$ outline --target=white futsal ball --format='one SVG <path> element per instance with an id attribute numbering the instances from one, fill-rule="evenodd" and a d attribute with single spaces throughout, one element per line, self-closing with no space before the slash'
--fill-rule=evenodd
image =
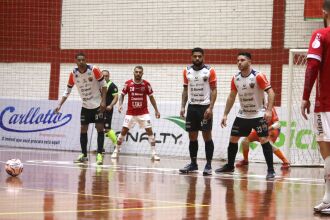
<path id="1" fill-rule="evenodd" d="M 11 159 L 7 161 L 5 167 L 6 172 L 10 175 L 14 177 L 17 176 L 22 173 L 23 169 L 23 165 L 21 161 L 18 159 Z"/>

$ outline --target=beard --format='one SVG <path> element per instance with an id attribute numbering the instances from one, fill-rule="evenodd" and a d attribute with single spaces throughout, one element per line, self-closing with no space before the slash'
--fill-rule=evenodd
<path id="1" fill-rule="evenodd" d="M 203 61 L 194 61 L 193 64 L 193 69 L 197 71 L 201 70 L 203 67 Z"/>

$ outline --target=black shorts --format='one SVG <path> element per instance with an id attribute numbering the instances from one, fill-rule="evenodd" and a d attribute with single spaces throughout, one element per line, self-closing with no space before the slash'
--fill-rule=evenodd
<path id="1" fill-rule="evenodd" d="M 80 120 L 82 125 L 88 125 L 90 123 L 102 123 L 104 122 L 103 113 L 99 112 L 99 108 L 93 109 L 87 109 L 83 107 L 82 107 L 81 111 L 81 115 Z"/>
<path id="2" fill-rule="evenodd" d="M 268 135 L 268 125 L 266 121 L 263 117 L 258 118 L 248 119 L 236 117 L 236 118 L 233 124 L 231 132 L 231 136 L 247 137 L 250 133 L 253 128 L 257 133 L 258 137 L 267 137 Z"/>
<path id="3" fill-rule="evenodd" d="M 211 118 L 207 120 L 204 119 L 204 113 L 209 106 L 210 105 L 188 105 L 186 120 L 186 131 L 199 131 L 199 130 L 203 131 L 207 131 L 212 130 L 212 118 Z"/>
<path id="4" fill-rule="evenodd" d="M 113 110 L 109 111 L 105 111 L 104 116 L 104 128 L 107 130 L 111 130 L 112 117 L 113 115 Z"/>

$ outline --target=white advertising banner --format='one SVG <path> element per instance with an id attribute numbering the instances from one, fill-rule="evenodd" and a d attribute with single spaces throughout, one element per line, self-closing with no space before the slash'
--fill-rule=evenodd
<path id="1" fill-rule="evenodd" d="M 57 105 L 59 101 L 37 100 L 0 99 L 0 145 L 4 146 L 45 149 L 68 150 L 80 151 L 80 119 L 81 101 L 68 99 L 63 106 L 59 114 L 54 114 L 53 110 Z M 158 105 L 161 115 L 161 119 L 155 119 L 152 107 L 149 108 L 151 117 L 151 121 L 156 140 L 157 151 L 161 155 L 180 156 L 189 157 L 189 152 L 188 148 L 189 142 L 187 133 L 184 129 L 184 121 L 179 117 L 180 103 L 176 102 L 160 102 L 158 99 Z M 313 132 L 310 124 L 302 123 L 303 120 L 299 114 L 293 114 L 291 126 L 291 133 L 290 156 L 295 163 L 303 164 L 312 161 L 317 160 L 321 161 Z M 213 139 L 215 147 L 214 152 L 214 159 L 226 159 L 231 127 L 238 110 L 238 105 L 234 106 L 228 118 L 228 125 L 225 129 L 220 127 L 220 122 L 224 109 L 224 105 L 216 105 L 214 109 L 213 130 Z M 136 125 L 125 138 L 122 149 L 123 153 L 142 155 L 148 155 L 150 152 L 150 147 L 146 133 Z M 285 108 L 278 108 L 278 112 L 282 126 L 280 135 L 274 145 L 278 147 L 285 153 L 290 152 L 284 147 L 286 136 L 287 124 L 286 120 L 287 116 L 287 112 Z M 250 159 L 256 161 L 264 161 L 262 147 L 257 143 L 250 144 Z M 112 128 L 118 133 L 120 132 L 125 113 L 119 114 L 115 108 L 112 123 Z M 93 125 L 90 124 L 88 149 L 92 150 L 96 149 L 97 143 L 97 133 Z M 201 133 L 199 136 L 199 146 L 198 157 L 205 158 L 204 144 Z M 105 147 L 106 151 L 110 151 L 109 147 L 114 148 L 108 138 L 105 138 Z M 239 152 L 237 158 L 243 158 Z M 299 112 L 298 106 L 294 112 Z M 273 161 L 279 161 L 275 156 Z"/>
<path id="2" fill-rule="evenodd" d="M 80 150 L 79 137 L 80 112 L 81 104 L 78 102 L 69 102 L 64 105 L 61 113 L 57 114 L 53 112 L 59 101 L 35 100 L 1 99 L 0 106 L 0 145 L 3 146 L 30 148 L 70 150 Z"/>

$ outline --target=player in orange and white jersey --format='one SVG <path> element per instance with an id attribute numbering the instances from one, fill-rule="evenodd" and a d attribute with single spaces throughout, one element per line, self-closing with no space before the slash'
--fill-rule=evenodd
<path id="1" fill-rule="evenodd" d="M 227 99 L 223 117 L 221 121 L 221 127 L 227 127 L 227 117 L 235 101 L 237 94 L 238 94 L 240 105 L 240 109 L 233 124 L 228 149 L 227 147 L 228 157 L 227 163 L 222 167 L 215 170 L 216 173 L 233 172 L 235 167 L 234 164 L 238 148 L 238 142 L 241 137 L 245 137 L 249 135 L 252 129 L 256 131 L 260 140 L 267 165 L 267 172 L 266 179 L 270 179 L 275 177 L 275 173 L 273 165 L 273 157 L 272 146 L 269 141 L 268 134 L 268 127 L 267 123 L 272 119 L 272 110 L 274 102 L 275 94 L 269 82 L 264 74 L 253 69 L 251 65 L 251 54 L 247 52 L 240 52 L 237 57 L 237 65 L 240 72 L 234 75 L 231 82 L 231 91 Z M 267 109 L 265 110 L 263 105 L 264 99 L 264 93 L 265 91 L 268 95 Z"/>
<path id="2" fill-rule="evenodd" d="M 291 166 L 289 162 L 281 150 L 274 146 L 273 143 L 275 143 L 280 133 L 280 124 L 278 116 L 275 107 L 273 107 L 272 112 L 272 118 L 270 122 L 268 124 L 268 131 L 270 140 L 272 145 L 273 153 L 283 162 L 282 165 L 281 169 L 287 169 Z M 245 158 L 237 163 L 236 162 L 236 167 L 240 167 L 248 165 L 248 161 L 249 145 L 251 142 L 255 142 L 255 141 L 259 142 L 260 140 L 258 136 L 256 131 L 253 129 L 249 135 L 249 136 L 244 138 L 241 143 L 242 143 L 243 157 Z"/>
<path id="3" fill-rule="evenodd" d="M 86 57 L 84 53 L 79 53 L 75 56 L 76 60 L 77 67 L 70 73 L 66 91 L 65 91 L 59 104 L 56 108 L 54 112 L 59 112 L 59 111 L 71 92 L 73 86 L 76 85 L 82 101 L 81 117 L 80 119 L 81 123 L 81 127 L 80 140 L 82 153 L 79 156 L 75 162 L 79 163 L 82 162 L 88 161 L 87 154 L 87 146 L 88 140 L 87 135 L 88 127 L 89 123 L 94 123 L 98 133 L 97 142 L 98 142 L 97 157 L 97 164 L 103 164 L 103 159 L 102 152 L 104 141 L 104 130 L 103 113 L 106 107 L 106 100 L 107 86 L 104 79 L 103 75 L 98 67 L 93 65 L 88 65 L 86 62 Z"/>
<path id="4" fill-rule="evenodd" d="M 189 150 L 191 162 L 183 168 L 178 170 L 181 173 L 188 173 L 198 170 L 197 160 L 198 146 L 198 135 L 199 131 L 202 131 L 202 135 L 205 143 L 206 164 L 202 175 L 212 175 L 212 170 L 211 163 L 213 158 L 214 146 L 212 138 L 213 109 L 217 94 L 217 79 L 215 69 L 204 64 L 204 50 L 201 48 L 193 48 L 191 57 L 193 65 L 186 67 L 183 72 L 183 84 L 182 101 L 180 115 L 181 117 L 185 117 L 185 106 L 188 101 L 186 120 L 186 130 L 189 134 Z"/>

